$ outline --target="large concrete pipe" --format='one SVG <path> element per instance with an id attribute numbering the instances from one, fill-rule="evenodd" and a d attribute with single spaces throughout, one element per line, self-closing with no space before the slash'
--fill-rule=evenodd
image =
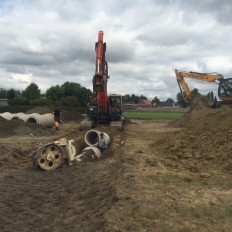
<path id="1" fill-rule="evenodd" d="M 5 113 L 1 113 L 0 116 L 8 120 L 12 120 L 12 118 L 16 115 L 8 112 L 3 112 Z"/>
<path id="2" fill-rule="evenodd" d="M 108 134 L 104 132 L 102 132 L 95 130 L 89 130 L 85 135 L 85 143 L 89 146 L 97 146 L 100 138 L 100 133 L 103 133 L 107 143 L 108 146 L 110 142 L 110 138 Z"/>
<path id="3" fill-rule="evenodd" d="M 100 150 L 96 147 L 91 146 L 84 148 L 82 151 L 82 153 L 74 157 L 75 161 L 80 162 L 86 160 L 92 160 L 101 158 L 102 155 Z"/>
<path id="4" fill-rule="evenodd" d="M 54 124 L 54 118 L 53 114 L 49 113 L 41 115 L 40 115 L 36 113 L 33 114 L 32 114 L 28 117 L 27 122 L 29 123 L 33 123 L 40 124 L 46 127 L 52 127 Z"/>
<path id="5" fill-rule="evenodd" d="M 13 121 L 14 119 L 23 120 L 25 122 L 27 122 L 27 120 L 30 115 L 20 112 L 20 113 L 15 114 L 12 119 Z"/>

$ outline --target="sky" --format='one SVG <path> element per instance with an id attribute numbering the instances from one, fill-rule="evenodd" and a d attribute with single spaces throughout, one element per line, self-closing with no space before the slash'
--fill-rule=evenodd
<path id="1" fill-rule="evenodd" d="M 216 72 L 221 74 L 226 78 L 230 78 L 232 73 L 232 1 L 226 0 L 108 0 L 0 0 L 0 88 L 9 89 L 24 90 L 32 81 L 38 85 L 42 93 L 52 86 L 61 85 L 67 81 L 79 83 L 83 86 L 92 90 L 92 79 L 95 69 L 95 44 L 98 38 L 98 31 L 104 31 L 104 40 L 107 44 L 106 56 L 110 78 L 108 82 L 108 94 L 129 94 L 142 95 L 152 100 L 156 95 L 161 101 L 170 98 L 176 100 L 176 95 L 180 91 L 175 76 L 175 69 L 187 71 L 206 72 Z M 216 92 L 218 86 L 214 83 L 207 83 L 190 79 L 186 80 L 190 89 L 197 88 L 202 95 L 212 91 Z"/>

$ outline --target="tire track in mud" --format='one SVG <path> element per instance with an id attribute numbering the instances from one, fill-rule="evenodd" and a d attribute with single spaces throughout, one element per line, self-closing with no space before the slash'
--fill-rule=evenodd
<path id="1" fill-rule="evenodd" d="M 68 167 L 64 165 L 59 169 L 47 172 L 41 171 L 31 168 L 27 168 L 11 172 L 4 173 L 0 178 L 0 193 L 1 197 L 0 202 L 0 230 L 3 231 L 100 231 L 105 222 L 104 214 L 112 207 L 114 201 L 115 187 L 120 171 L 120 164 L 112 157 L 110 158 L 101 160 L 97 162 L 87 162 L 81 163 L 75 166 Z"/>

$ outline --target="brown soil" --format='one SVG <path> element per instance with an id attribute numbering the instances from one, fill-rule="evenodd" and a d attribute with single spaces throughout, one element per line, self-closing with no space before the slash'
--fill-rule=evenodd
<path id="1" fill-rule="evenodd" d="M 111 144 L 103 158 L 94 162 L 83 162 L 73 166 L 64 165 L 60 168 L 53 171 L 42 171 L 33 167 L 30 157 L 30 153 L 35 145 L 44 141 L 51 141 L 65 137 L 75 140 L 75 144 L 78 154 L 85 146 L 83 141 L 86 131 L 79 131 L 77 122 L 67 120 L 57 133 L 53 128 L 48 129 L 39 127 L 35 124 L 28 125 L 18 121 L 7 121 L 0 118 L 0 191 L 1 195 L 0 206 L 0 231 L 125 231 L 231 231 L 232 203 L 231 199 L 232 189 L 231 179 L 232 169 L 232 156 L 230 152 L 232 146 L 231 137 L 231 115 L 232 109 L 210 109 L 200 103 L 182 118 L 174 122 L 145 120 L 127 120 L 123 132 L 105 125 L 94 128 L 107 133 L 111 136 Z M 29 128 L 34 128 L 30 132 L 26 132 Z"/>
<path id="2" fill-rule="evenodd" d="M 80 120 L 84 119 L 84 116 L 83 115 L 75 111 L 62 111 L 62 119 L 64 122 L 71 121 L 82 121 Z M 26 112 L 27 114 L 36 113 L 40 114 L 53 113 L 53 108 L 51 107 L 36 107 L 38 108 L 34 108 Z"/>

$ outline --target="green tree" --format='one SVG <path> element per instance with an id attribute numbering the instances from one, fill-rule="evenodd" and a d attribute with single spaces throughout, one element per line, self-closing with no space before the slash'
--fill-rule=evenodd
<path id="1" fill-rule="evenodd" d="M 28 102 L 32 100 L 39 99 L 41 95 L 41 92 L 37 84 L 36 84 L 32 82 L 31 84 L 27 86 L 27 88 L 23 91 L 22 96 L 26 98 Z"/>
<path id="2" fill-rule="evenodd" d="M 7 99 L 10 100 L 14 99 L 16 96 L 16 92 L 12 87 L 11 89 L 7 91 Z"/>
<path id="3" fill-rule="evenodd" d="M 68 96 L 64 99 L 63 104 L 66 106 L 79 106 L 80 104 L 77 98 L 78 97 L 72 96 Z"/>
<path id="4" fill-rule="evenodd" d="M 43 106 L 50 105 L 47 100 L 43 98 L 38 98 L 40 99 L 37 99 L 29 101 L 29 105 L 34 106 Z"/>
<path id="5" fill-rule="evenodd" d="M 9 101 L 10 106 L 11 105 L 22 106 L 28 105 L 28 102 L 26 98 L 21 96 L 16 96 L 15 98 Z"/>
<path id="6" fill-rule="evenodd" d="M 147 100 L 147 97 L 146 96 L 140 95 L 139 100 Z"/>
<path id="7" fill-rule="evenodd" d="M 2 88 L 0 88 L 0 99 L 4 99 L 7 98 L 7 90 L 6 90 Z"/>
<path id="8" fill-rule="evenodd" d="M 136 105 L 139 101 L 139 97 L 137 95 L 133 94 L 131 96 L 131 102 L 135 103 Z"/>
<path id="9" fill-rule="evenodd" d="M 156 104 L 160 103 L 160 100 L 156 95 L 152 101 L 153 105 L 155 102 Z"/>
<path id="10" fill-rule="evenodd" d="M 92 94 L 92 92 L 88 89 L 82 86 L 78 83 L 69 82 L 65 82 L 62 86 L 64 89 L 64 94 L 65 98 L 69 96 L 74 96 L 76 97 L 78 101 L 77 101 L 79 105 L 77 106 L 85 106 L 86 104 L 86 100 L 88 96 Z"/>
<path id="11" fill-rule="evenodd" d="M 177 99 L 177 104 L 182 107 L 185 108 L 189 105 L 184 101 L 183 94 L 182 92 L 179 92 L 176 97 Z"/>
<path id="12" fill-rule="evenodd" d="M 124 103 L 126 103 L 130 102 L 130 96 L 131 95 L 127 94 L 123 96 L 122 95 L 122 99 Z"/>
<path id="13" fill-rule="evenodd" d="M 64 87 L 62 87 L 58 85 L 54 86 L 53 86 L 48 89 L 47 88 L 46 94 L 46 98 L 52 102 L 52 104 L 62 105 L 63 104 L 63 100 L 65 95 L 64 96 L 65 91 Z"/>

